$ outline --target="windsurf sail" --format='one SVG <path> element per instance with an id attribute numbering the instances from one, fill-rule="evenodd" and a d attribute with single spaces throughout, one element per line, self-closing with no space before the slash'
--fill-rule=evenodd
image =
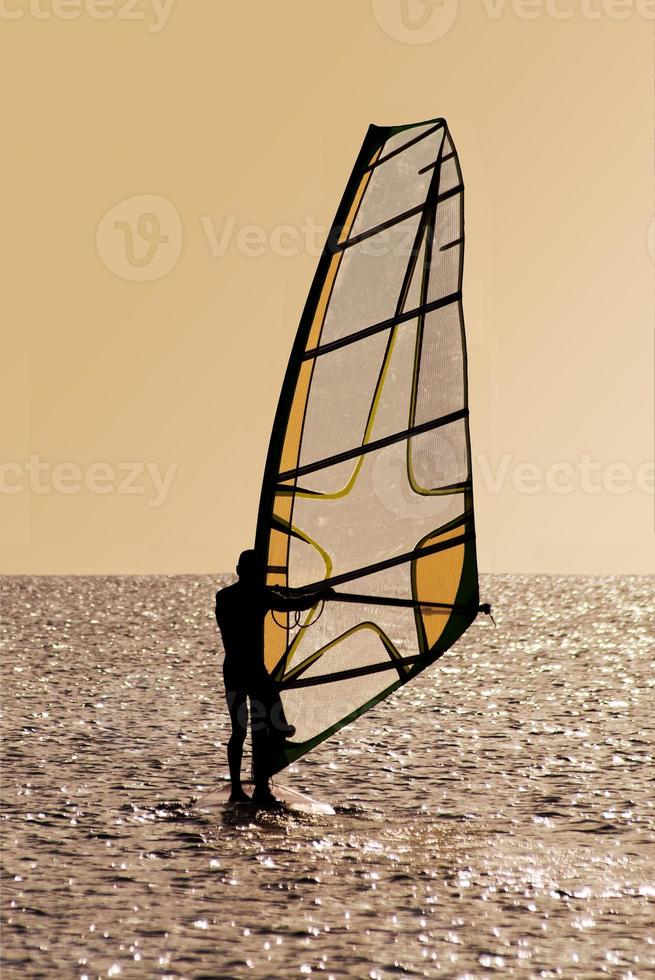
<path id="1" fill-rule="evenodd" d="M 321 256 L 290 357 L 270 441 L 258 518 L 256 549 L 267 564 L 267 585 L 309 592 L 333 585 L 338 595 L 302 614 L 271 611 L 264 622 L 265 667 L 277 685 L 287 719 L 297 731 L 274 761 L 277 772 L 396 690 L 443 654 L 475 620 L 479 603 L 473 508 L 462 287 L 464 242 L 463 181 L 458 157 L 444 118 L 406 126 L 369 128 Z"/>

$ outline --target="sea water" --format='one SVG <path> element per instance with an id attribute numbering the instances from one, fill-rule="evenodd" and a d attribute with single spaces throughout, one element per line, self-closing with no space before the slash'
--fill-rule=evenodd
<path id="1" fill-rule="evenodd" d="M 226 715 L 221 686 L 222 655 L 213 617 L 214 590 L 229 579 L 202 577 L 6 578 L 2 585 L 3 657 L 2 978 L 191 977 L 486 977 L 655 977 L 655 672 L 655 580 L 644 577 L 485 576 L 481 599 L 492 602 L 498 627 L 481 616 L 462 640 L 426 673 L 284 773 L 283 782 L 335 805 L 333 817 L 227 810 L 209 815 L 195 810 L 192 801 L 213 788 L 225 772 Z"/>

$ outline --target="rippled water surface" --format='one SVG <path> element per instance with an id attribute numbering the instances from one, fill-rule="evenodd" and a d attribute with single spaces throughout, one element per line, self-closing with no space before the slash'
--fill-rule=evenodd
<path id="1" fill-rule="evenodd" d="M 482 617 L 437 665 L 284 774 L 284 782 L 336 805 L 334 817 L 226 811 L 200 815 L 190 801 L 215 786 L 225 769 L 226 718 L 220 680 L 221 652 L 211 613 L 216 582 L 206 577 L 74 578 L 13 578 L 3 580 L 3 980 L 36 977 L 289 977 L 310 975 L 388 978 L 400 976 L 655 977 L 654 579 L 493 576 L 482 580 L 482 598 L 493 601 L 498 627 Z"/>

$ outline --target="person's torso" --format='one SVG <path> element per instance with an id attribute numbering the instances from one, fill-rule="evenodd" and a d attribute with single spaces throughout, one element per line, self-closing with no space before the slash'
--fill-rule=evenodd
<path id="1" fill-rule="evenodd" d="M 243 589 L 242 584 L 238 582 L 219 591 L 216 596 L 216 618 L 222 637 L 225 654 L 225 669 L 247 679 L 248 672 L 263 667 L 263 642 L 264 620 L 269 607 L 265 593 Z"/>

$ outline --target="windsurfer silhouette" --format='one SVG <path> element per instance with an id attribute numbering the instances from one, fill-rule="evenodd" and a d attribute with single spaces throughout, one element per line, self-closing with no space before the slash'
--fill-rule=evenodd
<path id="1" fill-rule="evenodd" d="M 250 802 L 241 782 L 241 763 L 248 722 L 248 699 L 250 703 L 254 785 L 253 802 L 263 805 L 274 805 L 278 802 L 270 790 L 271 761 L 286 740 L 295 734 L 295 728 L 288 724 L 276 685 L 266 670 L 263 657 L 264 618 L 269 611 L 305 611 L 335 593 L 333 589 L 290 595 L 266 586 L 264 582 L 264 570 L 254 550 L 246 550 L 240 555 L 237 571 L 239 578 L 237 582 L 217 592 L 215 616 L 222 636 L 225 655 L 223 670 L 226 696 L 232 729 L 227 749 L 231 787 L 230 802 Z"/>

